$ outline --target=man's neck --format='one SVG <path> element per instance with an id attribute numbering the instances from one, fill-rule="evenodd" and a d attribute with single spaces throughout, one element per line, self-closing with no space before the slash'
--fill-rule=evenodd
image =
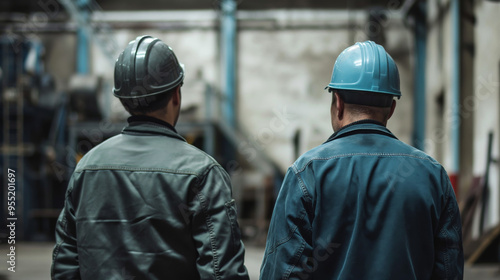
<path id="1" fill-rule="evenodd" d="M 175 121 L 174 121 L 173 117 L 171 117 L 168 113 L 162 112 L 152 112 L 154 113 L 150 113 L 146 114 L 146 116 L 152 117 L 163 121 L 168 123 L 172 126 L 174 126 Z"/>
<path id="2" fill-rule="evenodd" d="M 365 114 L 361 115 L 353 116 L 348 116 L 343 120 L 342 125 L 343 123 L 342 127 L 345 126 L 350 125 L 350 124 L 364 120 L 370 120 L 378 122 L 384 125 L 385 127 L 387 124 L 387 120 L 383 120 L 378 117 L 367 115 L 363 115 Z"/>
<path id="3" fill-rule="evenodd" d="M 379 123 L 384 126 L 388 125 L 386 120 L 385 122 L 373 117 L 365 116 L 367 117 L 363 117 L 353 118 L 343 119 L 339 124 L 337 129 L 334 129 L 335 133 L 336 132 L 349 125 L 354 124 L 358 122 L 365 121 L 373 121 Z"/>

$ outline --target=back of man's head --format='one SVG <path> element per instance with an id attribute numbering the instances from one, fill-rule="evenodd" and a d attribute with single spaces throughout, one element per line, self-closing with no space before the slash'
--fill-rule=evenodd
<path id="1" fill-rule="evenodd" d="M 399 73 L 395 62 L 382 46 L 370 41 L 365 42 L 359 42 L 354 45 L 347 48 L 338 56 L 333 69 L 331 81 L 327 87 L 329 92 L 333 92 L 333 101 L 337 103 L 337 97 L 342 100 L 342 113 L 351 114 L 355 119 L 364 118 L 374 118 L 387 121 L 394 109 L 394 97 L 401 98 Z"/>
<path id="2" fill-rule="evenodd" d="M 353 120 L 368 119 L 378 120 L 383 123 L 387 122 L 392 112 L 393 101 L 393 96 L 370 92 L 348 91 L 344 91 L 334 90 L 332 96 L 332 106 L 336 106 L 337 101 L 337 97 L 342 100 L 343 106 L 343 113 Z"/>

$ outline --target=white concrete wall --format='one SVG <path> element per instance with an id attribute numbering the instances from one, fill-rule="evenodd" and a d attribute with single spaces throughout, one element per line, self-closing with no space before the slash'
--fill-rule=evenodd
<path id="1" fill-rule="evenodd" d="M 474 16 L 477 21 L 474 28 L 472 40 L 464 27 L 461 31 L 463 39 L 466 43 L 462 42 L 462 79 L 471 79 L 461 82 L 462 87 L 460 111 L 461 117 L 461 157 L 460 172 L 459 183 L 459 198 L 464 199 L 471 184 L 471 175 L 478 177 L 483 177 L 486 171 L 486 158 L 488 134 L 491 130 L 494 134 L 493 157 L 498 159 L 500 144 L 500 116 L 499 112 L 500 100 L 499 88 L 500 72 L 500 34 L 497 29 L 500 24 L 500 4 L 489 1 L 476 1 L 474 9 Z M 428 32 L 426 77 L 427 107 L 426 129 L 427 141 L 426 151 L 437 159 L 449 171 L 452 166 L 451 135 L 451 126 L 455 124 L 451 118 L 452 72 L 454 63 L 452 55 L 453 40 L 452 33 L 451 12 L 448 1 L 429 0 L 427 6 L 429 28 Z M 498 224 L 500 220 L 499 194 L 500 180 L 500 165 L 492 164 L 489 180 L 490 192 L 486 217 L 486 225 L 487 229 Z M 474 46 L 474 53 L 471 59 L 463 57 L 469 42 Z M 444 94 L 444 108 L 440 113 L 437 99 L 440 93 Z M 478 237 L 478 228 L 479 216 L 477 214 L 473 229 L 473 237 Z M 467 19 L 462 18 L 462 27 L 468 24 Z M 471 135 L 471 139 L 464 141 L 464 135 Z M 439 5 L 444 9 L 439 13 Z M 472 88 L 472 92 L 465 91 Z M 472 65 L 468 65 L 472 59 Z"/>
<path id="2" fill-rule="evenodd" d="M 498 27 L 500 26 L 500 3 L 484 1 L 476 1 L 475 13 L 476 17 L 475 44 L 476 49 L 475 54 L 474 73 L 474 101 L 472 102 L 474 111 L 474 166 L 473 171 L 475 176 L 483 176 L 486 169 L 486 150 L 488 138 L 488 134 L 491 130 L 494 134 L 493 151 L 493 157 L 499 159 L 500 133 L 500 116 L 499 112 L 500 100 L 500 35 Z M 500 165 L 497 163 L 491 165 L 489 183 L 490 181 L 490 198 L 488 202 L 488 209 L 486 217 L 486 224 L 488 228 L 497 225 L 500 221 L 500 209 L 499 204 L 500 194 L 499 190 L 500 186 L 499 181 Z"/>
<path id="3" fill-rule="evenodd" d="M 276 28 L 265 30 L 244 29 L 239 31 L 238 52 L 238 76 L 239 120 L 243 128 L 259 145 L 284 171 L 294 160 L 292 137 L 297 130 L 301 131 L 299 155 L 322 143 L 334 132 L 331 127 L 330 114 L 331 95 L 323 89 L 330 81 L 333 66 L 336 58 L 350 43 L 351 34 L 346 28 L 296 29 L 291 28 L 285 29 Z M 387 35 L 387 50 L 399 53 L 395 58 L 400 72 L 403 97 L 398 104 L 394 117 L 389 122 L 389 128 L 403 141 L 410 143 L 413 117 L 412 110 L 412 81 L 413 77 L 409 50 L 413 44 L 411 35 L 403 28 L 393 28 L 402 25 L 401 21 L 394 18 L 388 28 Z M 356 40 L 366 40 L 368 36 L 358 29 L 353 31 Z M 314 25 L 316 17 L 313 12 L 310 21 L 301 24 Z M 342 24 L 337 22 L 326 22 L 325 25 Z M 287 24 L 296 25 L 291 19 Z"/>
<path id="4" fill-rule="evenodd" d="M 444 15 L 440 15 L 438 9 L 438 3 L 443 1 L 429 0 L 427 5 L 428 21 L 427 51 L 426 70 L 426 107 L 427 111 L 426 126 L 426 142 L 425 151 L 437 160 L 448 170 L 452 168 L 451 155 L 451 132 L 450 128 L 453 123 L 450 117 L 451 108 L 452 80 L 452 50 L 451 21 L 449 8 Z M 444 107 L 439 107 L 438 102 L 439 95 L 444 95 Z"/>
<path id="5" fill-rule="evenodd" d="M 301 153 L 324 142 L 332 132 L 329 110 L 332 96 L 324 89 L 329 82 L 333 64 L 337 55 L 346 47 L 342 42 L 347 41 L 347 31 L 337 31 L 285 30 L 287 31 L 242 31 L 239 35 L 239 71 L 238 75 L 239 111 L 239 119 L 243 127 L 271 157 L 279 162 L 280 166 L 285 169 L 294 161 L 293 154 L 292 138 L 296 130 L 301 130 Z M 279 123 L 274 124 L 270 121 L 277 115 L 281 115 Z"/>
<path id="6" fill-rule="evenodd" d="M 59 91 L 65 89 L 68 85 L 69 79 L 76 70 L 76 37 L 72 34 L 43 34 L 37 36 L 45 47 L 45 53 L 43 57 L 45 71 L 49 73 L 54 77 L 56 83 L 56 87 Z"/>
<path id="7" fill-rule="evenodd" d="M 455 65 L 453 47 L 454 41 L 450 1 L 438 1 L 432 0 L 427 3 L 428 25 L 426 71 L 426 142 L 425 151 L 435 158 L 443 165 L 450 175 L 458 175 L 458 189 L 459 196 L 465 194 L 472 181 L 472 123 L 473 114 L 463 103 L 470 99 L 472 74 L 471 55 L 463 48 L 460 55 L 461 70 L 460 93 L 461 97 L 460 114 L 460 123 L 455 120 L 452 113 L 453 75 Z M 453 170 L 455 158 L 452 143 L 452 127 L 460 125 L 460 170 Z M 462 30 L 462 46 L 467 46 L 465 42 L 473 41 L 472 36 Z"/>
<path id="8" fill-rule="evenodd" d="M 329 111 L 332 96 L 323 88 L 329 83 L 333 65 L 338 54 L 355 41 L 367 40 L 367 13 L 363 11 L 352 11 L 348 14 L 340 11 L 317 11 L 276 10 L 272 11 L 243 11 L 238 13 L 237 62 L 237 116 L 241 129 L 284 170 L 294 161 L 292 138 L 297 129 L 301 131 L 300 154 L 324 142 L 332 133 Z M 102 103 L 112 107 L 111 119 L 123 119 L 127 116 L 117 99 L 112 96 L 114 61 L 127 44 L 137 36 L 147 34 L 158 37 L 171 46 L 180 60 L 186 67 L 186 77 L 183 89 L 183 106 L 198 106 L 199 117 L 203 117 L 204 101 L 204 82 L 220 88 L 220 59 L 218 22 L 211 11 L 194 11 L 194 15 L 200 15 L 205 21 L 193 22 L 197 17 L 190 16 L 190 12 L 184 12 L 182 18 L 175 17 L 175 24 L 190 28 L 161 30 L 157 28 L 116 30 L 113 35 L 117 47 L 110 61 L 96 44 L 91 45 L 91 73 L 104 77 Z M 404 26 L 400 14 L 392 10 L 387 14 L 388 19 L 384 24 L 387 39 L 386 48 L 396 61 L 400 72 L 403 97 L 399 100 L 395 115 L 389 122 L 389 128 L 404 142 L 411 143 L 413 112 L 412 104 L 413 74 L 411 51 L 413 44 L 413 36 Z M 62 53 L 66 60 L 74 61 L 74 51 L 70 55 Z M 158 19 L 165 18 L 167 22 L 172 15 L 163 17 L 159 14 L 154 14 Z M 130 17 L 135 21 L 145 21 L 143 13 L 140 18 Z M 348 30 L 348 22 L 355 25 L 354 29 Z M 107 18 L 113 21 L 111 13 Z M 70 48 L 76 48 L 74 41 Z M 148 26 L 147 20 L 141 24 Z"/>

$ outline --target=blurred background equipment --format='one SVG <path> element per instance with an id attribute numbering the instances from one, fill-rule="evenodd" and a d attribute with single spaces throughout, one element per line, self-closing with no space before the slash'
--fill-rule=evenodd
<path id="1" fill-rule="evenodd" d="M 81 120 L 89 120 L 98 121 L 102 119 L 101 108 L 98 101 L 99 99 L 101 82 L 101 78 L 96 76 L 77 74 L 72 76 L 69 82 L 68 88 L 69 102 L 69 109 L 71 113 L 77 115 L 74 119 Z"/>

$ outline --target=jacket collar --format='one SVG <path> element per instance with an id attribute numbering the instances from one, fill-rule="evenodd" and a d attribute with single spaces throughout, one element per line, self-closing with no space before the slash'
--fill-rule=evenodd
<path id="1" fill-rule="evenodd" d="M 135 115 L 128 118 L 127 121 L 130 125 L 132 125 L 136 123 L 153 123 L 159 125 L 164 126 L 177 133 L 177 132 L 173 126 L 169 123 L 164 121 L 157 118 L 152 117 L 144 115 Z"/>
<path id="2" fill-rule="evenodd" d="M 332 141 L 336 139 L 348 136 L 355 134 L 379 134 L 388 136 L 397 139 L 397 137 L 392 134 L 383 124 L 377 121 L 369 119 L 357 121 L 343 127 L 339 130 L 330 136 L 328 140 L 325 143 Z"/>
<path id="3" fill-rule="evenodd" d="M 122 131 L 122 133 L 127 134 L 142 134 L 147 135 L 162 134 L 170 137 L 177 138 L 183 141 L 187 141 L 183 137 L 179 135 L 174 127 L 170 124 L 162 120 L 153 117 L 147 116 L 132 116 L 127 119 L 128 125 Z"/>

